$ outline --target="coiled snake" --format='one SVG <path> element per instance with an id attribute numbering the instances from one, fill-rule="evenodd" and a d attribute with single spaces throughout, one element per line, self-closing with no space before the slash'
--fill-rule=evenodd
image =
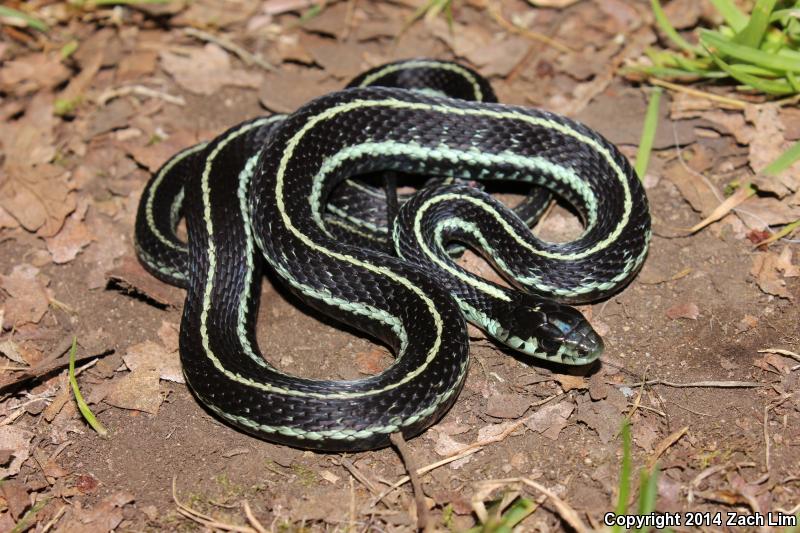
<path id="1" fill-rule="evenodd" d="M 180 332 L 180 355 L 188 384 L 201 402 L 227 422 L 270 441 L 321 450 L 358 450 L 386 446 L 393 431 L 412 436 L 437 420 L 454 403 L 469 367 L 465 318 L 504 345 L 534 357 L 567 364 L 586 364 L 598 358 L 604 343 L 579 312 L 563 303 L 598 299 L 619 289 L 635 275 L 645 258 L 650 237 L 650 219 L 644 190 L 623 154 L 596 132 L 567 118 L 539 110 L 496 104 L 487 82 L 468 68 L 446 61 L 412 60 L 383 65 L 357 77 L 348 89 L 320 97 L 288 116 L 261 117 L 239 124 L 211 141 L 180 151 L 154 175 L 143 193 L 136 224 L 137 254 L 152 274 L 187 291 Z M 316 380 L 290 376 L 266 362 L 256 346 L 254 330 L 258 291 L 264 262 L 303 302 L 387 344 L 397 356 L 392 366 L 377 375 L 350 381 Z M 572 242 L 556 244 L 537 239 L 516 214 L 479 189 L 465 185 L 461 180 L 510 180 L 546 188 L 573 206 L 584 221 L 584 232 Z M 338 191 L 337 186 L 355 176 L 387 172 L 446 177 L 405 200 L 387 233 L 385 208 L 355 210 L 356 203 L 375 207 L 376 191 L 354 181 Z M 473 248 L 489 260 L 514 288 L 502 287 L 471 274 L 454 263 L 447 251 L 453 242 Z M 182 215 L 187 220 L 188 244 L 177 238 L 176 227 Z M 392 242 L 395 254 L 387 253 L 386 242 Z"/>

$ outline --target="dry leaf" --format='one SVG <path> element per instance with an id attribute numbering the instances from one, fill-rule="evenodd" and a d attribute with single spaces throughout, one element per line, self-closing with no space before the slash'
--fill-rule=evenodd
<path id="1" fill-rule="evenodd" d="M 52 95 L 42 92 L 32 99 L 23 118 L 6 124 L 0 130 L 0 143 L 6 157 L 2 168 L 7 178 L 0 183 L 0 205 L 26 229 L 43 237 L 53 236 L 60 230 L 66 216 L 76 208 L 74 194 L 70 194 L 70 187 L 67 182 L 68 173 L 62 168 L 50 164 L 56 153 L 53 129 L 55 120 Z"/>
<path id="2" fill-rule="evenodd" d="M 6 479 L 19 473 L 21 466 L 28 458 L 30 454 L 30 442 L 34 435 L 31 432 L 14 425 L 5 425 L 0 427 L 0 450 L 8 450 L 13 458 L 0 466 L 0 478 Z"/>
<path id="3" fill-rule="evenodd" d="M 786 256 L 784 251 L 780 256 L 772 252 L 767 252 L 753 255 L 753 263 L 750 273 L 754 278 L 759 288 L 765 293 L 791 300 L 794 299 L 786 287 L 786 284 L 780 273 L 784 273 L 784 277 L 794 277 L 798 275 L 797 267 L 791 264 L 791 251 Z"/>
<path id="4" fill-rule="evenodd" d="M 704 216 L 709 216 L 720 203 L 716 196 L 704 181 L 693 174 L 680 163 L 680 161 L 675 160 L 665 166 L 663 171 L 665 176 L 676 186 L 683 197 L 693 208 Z"/>
<path id="5" fill-rule="evenodd" d="M 161 62 L 164 69 L 185 89 L 196 94 L 207 95 L 215 94 L 224 86 L 235 86 L 257 88 L 261 85 L 261 74 L 231 68 L 230 58 L 226 51 L 217 45 L 209 42 L 202 48 L 191 48 L 186 55 L 168 51 L 161 52 Z"/>
<path id="6" fill-rule="evenodd" d="M 15 327 L 29 323 L 37 323 L 41 320 L 48 308 L 50 302 L 50 298 L 46 288 L 47 282 L 38 277 L 39 270 L 31 265 L 22 264 L 16 265 L 8 276 L 0 275 L 0 286 L 10 297 L 5 303 L 5 324 L 10 327 Z"/>
<path id="7" fill-rule="evenodd" d="M 179 328 L 177 324 L 164 320 L 161 324 L 157 333 L 163 345 L 168 352 L 174 352 L 179 350 Z"/>
<path id="8" fill-rule="evenodd" d="M 146 341 L 128 348 L 126 355 L 123 356 L 126 366 L 132 371 L 143 370 L 156 370 L 160 379 L 181 383 L 186 383 L 182 371 L 179 356 L 176 350 L 168 350 L 156 343 L 151 341 Z"/>
<path id="9" fill-rule="evenodd" d="M 259 7 L 260 2 L 244 2 L 240 0 L 191 0 L 188 8 L 170 20 L 170 25 L 174 27 L 189 26 L 197 28 L 224 28 L 237 23 L 243 23 L 251 18 Z M 168 5 L 177 2 L 167 2 Z"/>
<path id="10" fill-rule="evenodd" d="M 114 386 L 104 400 L 108 404 L 121 408 L 142 411 L 156 415 L 163 400 L 159 386 L 159 370 L 151 368 L 140 368 L 114 381 Z"/>
<path id="11" fill-rule="evenodd" d="M 31 503 L 29 494 L 27 489 L 23 483 L 15 479 L 4 479 L 2 484 L 0 484 L 0 492 L 5 500 L 9 511 L 12 517 L 16 520 L 20 518 Z"/>
<path id="12" fill-rule="evenodd" d="M 145 296 L 160 305 L 176 307 L 181 303 L 181 291 L 156 279 L 144 270 L 136 259 L 126 255 L 122 261 L 120 266 L 111 270 L 106 273 L 106 278 L 116 283 L 124 290 Z"/>
<path id="13" fill-rule="evenodd" d="M 46 246 L 52 257 L 53 262 L 57 264 L 62 264 L 74 260 L 84 247 L 94 240 L 94 236 L 84 221 L 84 217 L 88 206 L 88 202 L 83 202 L 83 205 L 77 209 L 66 219 L 64 224 L 60 231 L 54 236 L 45 239 Z"/>
<path id="14" fill-rule="evenodd" d="M 569 419 L 575 408 L 573 404 L 566 402 L 561 402 L 557 404 L 545 406 L 539 409 L 525 424 L 528 428 L 541 434 L 550 440 L 556 441 L 560 433 L 567 425 Z"/>
<path id="15" fill-rule="evenodd" d="M 589 383 L 586 377 L 561 374 L 554 374 L 553 377 L 561 386 L 564 392 L 567 392 L 571 390 L 579 390 L 586 389 L 589 387 Z"/>
<path id="16" fill-rule="evenodd" d="M 508 393 L 504 394 L 494 394 L 488 400 L 485 412 L 488 415 L 497 418 L 512 419 L 516 419 L 522 416 L 530 406 L 531 402 L 526 398 L 518 394 L 513 394 Z"/>
<path id="17" fill-rule="evenodd" d="M 529 4 L 539 7 L 556 8 L 558 9 L 567 7 L 574 4 L 579 0 L 527 0 Z"/>
<path id="18" fill-rule="evenodd" d="M 110 496 L 91 508 L 85 510 L 78 507 L 72 507 L 72 512 L 67 515 L 66 523 L 60 524 L 58 530 L 62 533 L 81 533 L 87 531 L 103 532 L 116 530 L 124 517 L 123 512 L 121 508 L 135 500 L 131 493 L 120 492 Z"/>
<path id="19" fill-rule="evenodd" d="M 773 197 L 761 197 L 753 196 L 741 204 L 741 209 L 736 213 L 749 228 L 757 230 L 764 230 L 771 226 L 777 226 L 790 223 L 800 219 L 800 206 L 792 207 L 787 203 Z"/>
<path id="20" fill-rule="evenodd" d="M 68 79 L 71 73 L 62 63 L 60 54 L 56 51 L 49 53 L 42 53 L 26 55 L 4 62 L 0 71 L 0 90 L 18 95 L 22 95 L 45 89 L 51 89 L 59 85 Z"/>

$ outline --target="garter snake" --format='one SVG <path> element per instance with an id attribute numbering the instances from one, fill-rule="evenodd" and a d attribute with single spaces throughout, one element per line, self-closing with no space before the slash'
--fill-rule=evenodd
<path id="1" fill-rule="evenodd" d="M 311 449 L 358 450 L 388 445 L 388 435 L 399 430 L 410 437 L 434 422 L 454 403 L 469 366 L 465 316 L 503 344 L 534 357 L 569 364 L 585 364 L 599 357 L 603 342 L 576 310 L 560 302 L 582 302 L 606 296 L 630 281 L 644 261 L 650 236 L 650 219 L 644 190 L 624 156 L 599 134 L 571 120 L 539 110 L 451 98 L 450 85 L 481 88 L 485 82 L 471 71 L 448 61 L 414 60 L 380 66 L 357 79 L 354 87 L 315 99 L 289 116 L 262 117 L 239 124 L 211 141 L 177 153 L 154 175 L 144 191 L 136 218 L 136 250 L 142 262 L 153 275 L 187 289 L 180 334 L 180 354 L 187 382 L 200 401 L 223 420 L 267 440 Z M 400 209 L 391 236 L 397 255 L 357 243 L 342 233 L 325 208 L 337 185 L 355 176 L 383 172 L 398 172 L 424 176 L 447 176 L 461 180 L 510 180 L 547 188 L 572 205 L 585 223 L 581 237 L 560 245 L 535 238 L 517 216 L 482 191 L 455 182 L 420 190 Z M 350 381 L 315 380 L 287 375 L 269 364 L 257 349 L 254 331 L 258 288 L 264 263 L 305 303 L 387 344 L 397 356 L 392 366 L 377 375 Z M 452 241 L 472 246 L 496 266 L 515 288 L 500 287 L 459 268 L 445 251 Z M 186 219 L 188 245 L 177 237 L 175 229 L 181 215 Z M 381 79 L 402 88 L 368 86 Z"/>

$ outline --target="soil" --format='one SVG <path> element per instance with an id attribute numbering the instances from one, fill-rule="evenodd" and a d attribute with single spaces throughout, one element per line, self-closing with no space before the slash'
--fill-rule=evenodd
<path id="1" fill-rule="evenodd" d="M 436 463 L 451 451 L 480 440 L 541 409 L 558 405 L 567 411 L 564 422 L 552 417 L 520 428 L 463 459 L 442 466 L 421 477 L 433 524 L 460 532 L 477 524 L 472 498 L 480 481 L 509 479 L 484 502 L 517 491 L 536 501 L 541 494 L 510 479 L 525 478 L 550 488 L 594 527 L 602 527 L 604 514 L 616 507 L 622 455 L 619 427 L 626 416 L 630 419 L 634 440 L 633 502 L 638 492 L 637 470 L 659 461 L 658 512 L 719 512 L 792 511 L 800 500 L 800 410 L 796 363 L 784 358 L 785 367 L 771 365 L 759 350 L 774 348 L 800 352 L 800 313 L 795 303 L 800 294 L 798 277 L 785 280 L 791 299 L 765 294 L 750 273 L 758 251 L 729 217 L 689 236 L 674 236 L 702 218 L 659 170 L 675 153 L 671 147 L 657 154 L 647 187 L 655 231 L 647 262 L 638 277 L 618 295 L 582 308 L 606 341 L 603 360 L 587 369 L 544 366 L 506 352 L 473 329 L 468 380 L 455 405 L 438 424 L 406 444 L 417 466 Z M 240 503 L 246 499 L 259 522 L 278 531 L 409 531 L 417 521 L 412 489 L 407 483 L 376 502 L 378 496 L 407 472 L 395 449 L 349 454 L 314 453 L 268 443 L 236 431 L 205 410 L 183 384 L 161 380 L 159 388 L 163 401 L 155 414 L 95 402 L 91 407 L 111 436 L 102 439 L 73 413 L 70 426 L 54 429 L 32 414 L 18 419 L 41 439 L 39 446 L 51 453 L 54 431 L 69 442 L 57 461 L 70 474 L 54 482 L 32 465 L 24 466 L 20 477 L 45 492 L 89 482 L 90 489 L 69 495 L 69 505 L 91 510 L 117 493 L 131 493 L 133 504 L 121 506 L 123 518 L 118 531 L 199 530 L 203 527 L 181 515 L 173 498 L 223 523 L 250 526 Z M 78 378 L 86 397 L 125 373 L 122 356 L 130 346 L 157 339 L 163 323 L 180 324 L 182 294 L 178 289 L 162 288 L 175 305 L 163 305 L 112 282 L 90 291 L 85 280 L 96 267 L 94 256 L 84 253 L 66 264 L 41 263 L 41 274 L 50 280 L 53 301 L 66 303 L 66 309 L 51 308 L 41 326 L 49 332 L 39 347 L 46 353 L 64 331 L 100 332 L 107 354 Z M 270 362 L 299 376 L 344 379 L 362 377 L 391 363 L 391 355 L 372 341 L 315 314 L 266 277 L 258 323 L 258 343 Z M 240 120 L 264 112 L 254 91 L 229 87 L 205 97 L 182 92 L 187 105 L 164 107 L 163 121 L 190 131 L 218 133 Z M 9 274 L 15 266 L 46 253 L 42 239 L 19 229 L 0 241 L 0 272 Z M 132 258 L 133 207 L 148 174 L 138 171 L 127 185 L 133 192 L 109 227 Z M 544 502 L 521 524 L 522 531 L 559 531 L 568 527 L 551 503 Z M 557 207 L 537 231 L 556 239 L 576 223 L 569 211 Z M 595 126 L 612 139 L 619 125 L 608 122 Z M 797 244 L 779 243 L 772 248 L 799 251 Z M 714 148 L 716 140 L 699 138 L 696 143 Z M 709 530 L 754 531 L 758 529 L 713 527 Z M 316 74 L 309 69 L 308 84 L 315 84 Z M 756 386 L 729 386 L 742 381 Z"/>

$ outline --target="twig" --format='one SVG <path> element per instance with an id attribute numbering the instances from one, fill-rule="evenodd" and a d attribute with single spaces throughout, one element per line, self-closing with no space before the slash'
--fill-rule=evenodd
<path id="1" fill-rule="evenodd" d="M 396 449 L 402 460 L 408 473 L 412 486 L 416 505 L 417 517 L 417 529 L 423 531 L 428 531 L 429 520 L 427 507 L 424 495 L 414 459 L 408 448 L 401 432 L 395 432 L 390 435 L 390 440 Z"/>
<path id="2" fill-rule="evenodd" d="M 478 486 L 484 485 L 500 487 L 515 484 L 523 484 L 528 486 L 545 495 L 552 503 L 556 510 L 563 520 L 567 522 L 577 533 L 591 533 L 590 529 L 580 518 L 575 510 L 568 504 L 548 488 L 532 480 L 525 478 L 511 478 L 507 479 L 503 479 L 486 481 L 477 483 Z"/>
<path id="3" fill-rule="evenodd" d="M 247 66 L 256 65 L 268 71 L 276 71 L 275 67 L 261 57 L 251 53 L 229 40 L 192 27 L 188 27 L 184 29 L 184 34 L 194 37 L 203 41 L 211 42 L 218 45 L 239 57 Z"/>
<path id="4" fill-rule="evenodd" d="M 176 475 L 172 483 L 172 496 L 179 513 L 189 519 L 210 529 L 217 529 L 239 533 L 260 533 L 251 527 L 243 526 L 239 526 L 220 522 L 209 516 L 199 512 L 190 507 L 185 505 L 178 500 L 176 492 Z"/>
<path id="5" fill-rule="evenodd" d="M 380 492 L 378 490 L 369 478 L 357 467 L 353 463 L 347 459 L 342 459 L 341 464 L 349 471 L 351 475 L 369 490 L 372 494 L 377 494 Z"/>
<path id="6" fill-rule="evenodd" d="M 50 357 L 27 369 L 19 374 L 12 376 L 8 379 L 0 382 L 0 392 L 4 392 L 5 390 L 14 386 L 19 385 L 31 379 L 40 377 L 69 364 L 69 357 L 64 357 L 71 344 L 71 338 L 61 340 L 52 353 Z M 86 354 L 76 355 L 75 362 L 89 359 L 96 358 L 111 354 L 115 350 L 111 349 L 101 353 L 95 354 Z"/>
<path id="7" fill-rule="evenodd" d="M 684 383 L 678 383 L 658 379 L 628 384 L 622 384 L 608 383 L 617 387 L 623 387 L 632 388 L 639 387 L 643 385 L 661 385 L 676 388 L 693 388 L 697 387 L 718 388 L 755 388 L 767 386 L 766 384 L 755 382 L 729 381 L 704 381 Z"/>
<path id="8" fill-rule="evenodd" d="M 516 430 L 535 416 L 536 412 L 519 420 L 505 429 L 498 435 L 474 442 L 459 449 L 453 452 L 443 459 L 420 468 L 416 471 L 418 475 L 422 475 L 450 463 L 461 459 L 480 451 L 484 447 L 490 444 L 502 441 Z M 382 493 L 372 502 L 371 507 L 373 507 L 389 494 L 404 484 L 410 481 L 410 477 L 405 476 L 401 478 Z M 529 407 L 537 407 L 545 404 L 554 399 L 565 395 L 567 393 L 561 392 L 534 403 Z"/>
<path id="9" fill-rule="evenodd" d="M 247 500 L 243 500 L 242 504 L 246 516 L 248 520 L 258 533 L 267 533 L 267 529 L 260 523 L 254 515 Z"/>
<path id="10" fill-rule="evenodd" d="M 786 356 L 794 359 L 800 362 L 800 354 L 787 350 L 782 349 L 770 348 L 758 350 L 758 353 L 773 353 Z"/>
<path id="11" fill-rule="evenodd" d="M 109 101 L 122 96 L 132 95 L 130 94 L 153 98 L 157 98 L 176 105 L 181 106 L 185 106 L 185 100 L 180 96 L 176 96 L 141 85 L 130 85 L 104 91 L 97 99 L 98 104 L 102 106 L 106 105 Z"/>
<path id="12" fill-rule="evenodd" d="M 511 434 L 530 420 L 539 412 L 537 411 L 519 420 L 512 424 L 500 433 L 498 435 L 474 442 L 451 453 L 450 456 L 460 455 L 471 449 L 478 448 L 482 448 L 490 444 L 503 441 Z M 538 407 L 550 402 L 550 401 L 566 394 L 567 393 L 561 392 L 534 403 L 529 407 Z"/>
<path id="13" fill-rule="evenodd" d="M 703 480 L 719 472 L 727 470 L 727 465 L 717 465 L 712 467 L 707 468 L 699 473 L 692 481 L 689 485 L 689 488 L 687 498 L 688 503 L 693 503 L 694 499 L 694 491 L 699 487 Z"/>
<path id="14" fill-rule="evenodd" d="M 575 51 L 567 46 L 547 36 L 529 29 L 521 27 L 506 19 L 502 15 L 499 6 L 495 3 L 490 3 L 487 9 L 496 22 L 507 30 L 520 35 L 526 38 L 537 41 L 554 48 L 563 53 L 575 53 Z"/>
<path id="15" fill-rule="evenodd" d="M 665 451 L 679 440 L 683 436 L 688 432 L 688 426 L 686 426 L 672 433 L 665 438 L 661 440 L 657 447 L 655 449 L 648 462 L 648 469 L 652 471 L 656 462 Z"/>
<path id="16" fill-rule="evenodd" d="M 769 412 L 773 410 L 794 396 L 797 393 L 791 393 L 789 394 L 783 394 L 782 397 L 769 404 L 764 407 L 763 426 L 763 433 L 765 444 L 765 469 L 768 474 L 770 471 L 770 463 L 771 443 L 768 426 L 769 420 Z"/>
<path id="17" fill-rule="evenodd" d="M 740 100 L 722 96 L 669 82 L 656 78 L 650 78 L 649 81 L 651 84 L 663 87 L 673 91 L 680 92 L 707 99 L 734 107 L 743 109 L 753 104 Z"/>

